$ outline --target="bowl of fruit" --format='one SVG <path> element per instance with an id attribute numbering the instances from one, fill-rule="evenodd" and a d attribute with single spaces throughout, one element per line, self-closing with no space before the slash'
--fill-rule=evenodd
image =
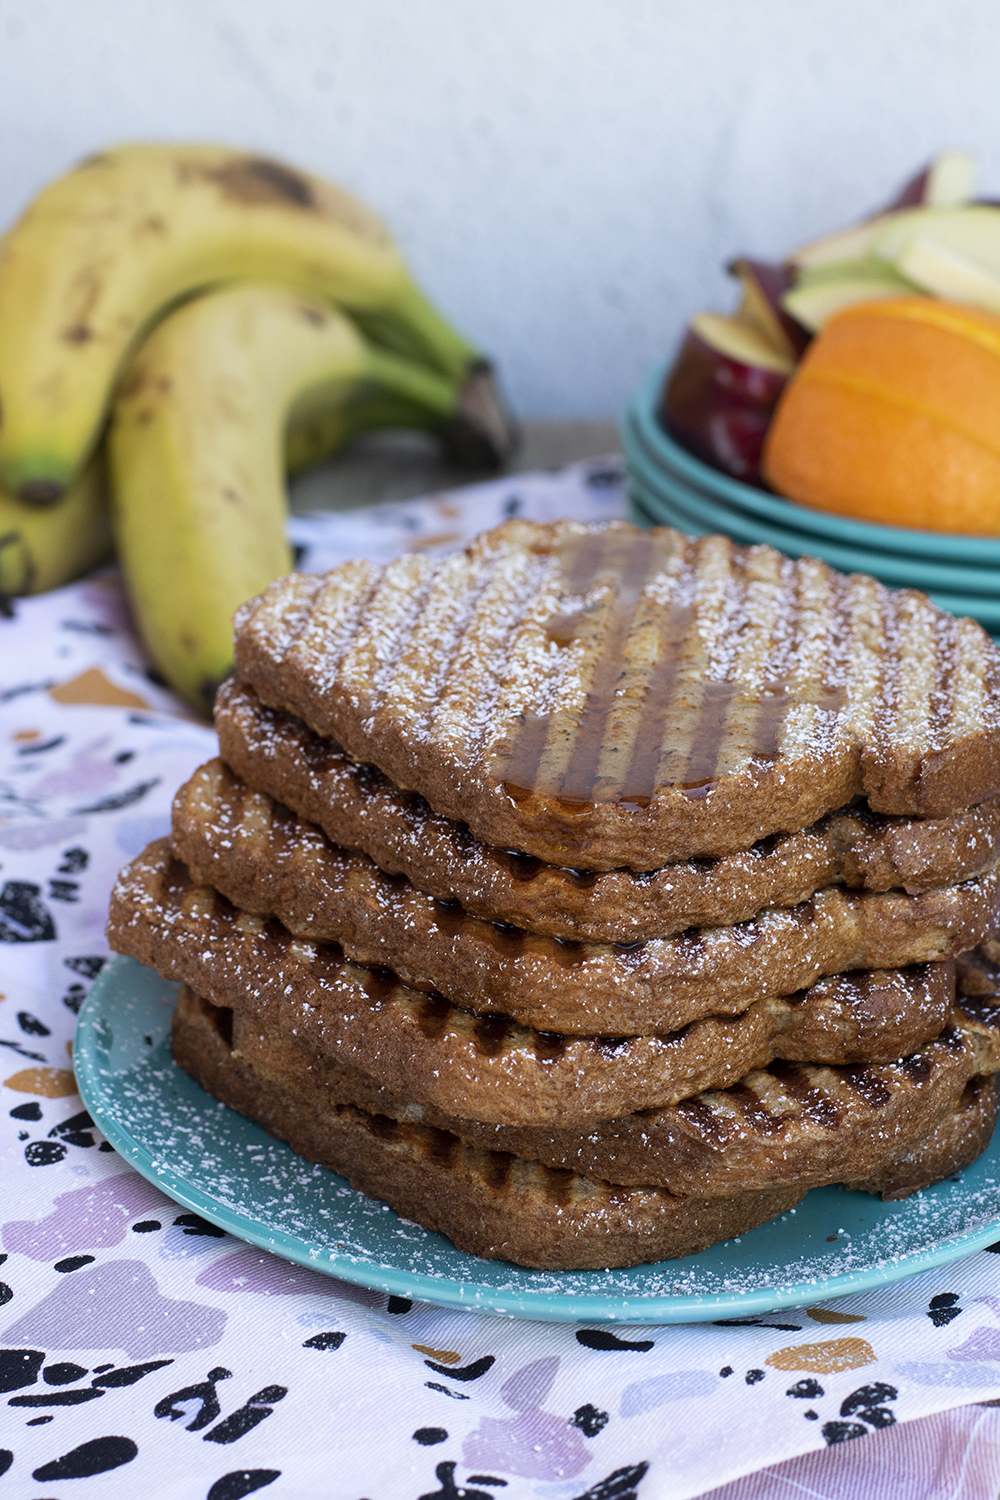
<path id="1" fill-rule="evenodd" d="M 841 570 L 870 572 L 889 585 L 924 588 L 944 607 L 1000 632 L 1000 204 L 972 199 L 972 162 L 962 153 L 947 153 L 913 179 L 890 207 L 850 228 L 804 245 L 775 266 L 742 256 L 729 266 L 743 293 L 735 314 L 701 313 L 691 320 L 675 358 L 643 381 L 628 407 L 622 429 L 634 518 L 642 524 L 669 524 L 694 534 L 722 531 L 742 543 L 766 542 L 793 556 L 816 555 Z"/>

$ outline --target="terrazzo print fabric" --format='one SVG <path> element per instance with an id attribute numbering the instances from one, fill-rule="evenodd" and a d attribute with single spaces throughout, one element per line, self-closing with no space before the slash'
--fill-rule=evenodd
<path id="1" fill-rule="evenodd" d="M 233 1500 L 260 1492 L 285 1500 L 499 1500 L 681 1500 L 725 1483 L 716 1500 L 767 1500 L 780 1495 L 994 1498 L 1000 1485 L 1000 1411 L 968 1404 L 1000 1397 L 1000 1254 L 982 1252 L 935 1273 L 833 1304 L 715 1325 L 624 1327 L 524 1323 L 390 1298 L 289 1265 L 226 1236 L 132 1172 L 101 1137 L 75 1095 L 70 1046 L 75 1017 L 108 954 L 103 934 L 109 888 L 120 865 L 167 829 L 172 792 L 216 748 L 211 731 L 189 719 L 145 671 L 113 572 L 36 600 L 20 601 L 0 624 L 0 1191 L 0 1496 L 28 1500 L 149 1496 L 165 1500 Z M 507 514 L 594 519 L 622 512 L 622 486 L 615 465 L 602 463 L 554 476 L 498 482 L 446 498 L 292 523 L 304 566 L 322 569 L 351 554 L 386 558 L 405 545 L 445 550 Z"/>

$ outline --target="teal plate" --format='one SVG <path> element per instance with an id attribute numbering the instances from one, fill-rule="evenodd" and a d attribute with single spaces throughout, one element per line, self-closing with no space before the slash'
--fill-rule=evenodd
<path id="1" fill-rule="evenodd" d="M 637 442 L 652 459 L 662 483 L 674 490 L 683 489 L 690 495 L 702 493 L 788 530 L 801 531 L 860 548 L 938 562 L 945 560 L 973 567 L 1000 568 L 1000 537 L 924 531 L 916 528 L 894 527 L 836 515 L 802 506 L 727 476 L 688 453 L 663 430 L 655 413 L 667 367 L 662 365 L 647 376 L 635 392 L 627 412 L 623 444 L 627 459 Z"/>
<path id="2" fill-rule="evenodd" d="M 747 1234 L 690 1258 L 622 1270 L 556 1273 L 535 1271 L 462 1253 L 441 1235 L 424 1230 L 350 1188 L 341 1177 L 304 1161 L 253 1123 L 211 1099 L 170 1057 L 170 1014 L 178 987 L 131 959 L 115 958 L 95 983 L 79 1018 L 73 1060 L 82 1097 L 95 1122 L 123 1157 L 175 1201 L 243 1240 L 311 1269 L 390 1294 L 456 1307 L 547 1321 L 665 1323 L 744 1317 L 861 1292 L 953 1261 L 997 1240 L 1000 1223 L 1000 1139 L 963 1176 L 893 1204 L 838 1188 L 813 1189 L 798 1208 Z"/>

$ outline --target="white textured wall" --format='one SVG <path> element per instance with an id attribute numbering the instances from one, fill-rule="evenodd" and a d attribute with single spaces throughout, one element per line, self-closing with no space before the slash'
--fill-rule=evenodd
<path id="1" fill-rule="evenodd" d="M 369 200 L 391 222 L 419 277 L 455 321 L 498 359 L 515 406 L 529 416 L 598 416 L 617 412 L 638 376 L 671 346 L 686 315 L 706 305 L 729 306 L 730 292 L 719 262 L 739 249 L 771 254 L 878 203 L 923 158 L 945 144 L 966 145 L 980 154 L 982 184 L 1000 194 L 1000 9 L 993 0 L 352 0 L 0 0 L 0 223 L 10 220 L 44 181 L 98 146 L 126 138 L 218 138 L 277 153 L 339 180 Z"/>

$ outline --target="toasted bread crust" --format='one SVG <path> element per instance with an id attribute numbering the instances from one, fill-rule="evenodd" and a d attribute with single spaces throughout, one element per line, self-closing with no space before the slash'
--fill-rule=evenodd
<path id="1" fill-rule="evenodd" d="M 715 861 L 683 861 L 639 874 L 623 869 L 599 873 L 556 867 L 474 840 L 466 828 L 434 813 L 422 797 L 400 791 L 372 766 L 357 766 L 331 740 L 315 735 L 299 718 L 268 708 L 246 685 L 230 679 L 217 696 L 215 716 L 222 755 L 243 782 L 321 827 L 333 844 L 364 851 L 387 873 L 405 875 L 416 888 L 443 900 L 457 901 L 472 914 L 562 939 L 628 943 L 669 936 L 689 928 L 747 921 L 766 906 L 793 906 L 834 882 L 878 892 L 898 887 L 913 895 L 971 878 L 996 863 L 1000 855 L 1000 795 L 945 818 L 924 819 L 881 816 L 860 805 L 836 811 L 805 830 L 776 836 Z M 208 766 L 190 782 L 180 815 L 206 818 L 227 835 L 239 824 L 239 780 Z M 250 815 L 260 821 L 259 804 Z"/>
<path id="2" fill-rule="evenodd" d="M 218 1005 L 250 1011 L 271 1028 L 299 1035 L 314 1049 L 362 1068 L 390 1088 L 457 1115 L 510 1124 L 546 1123 L 581 1124 L 684 1098 L 707 1087 L 724 1087 L 777 1056 L 865 1062 L 917 1046 L 940 1029 L 953 981 L 947 966 L 828 979 L 803 996 L 760 999 L 740 1015 L 712 1015 L 673 1034 L 638 1037 L 570 1037 L 522 1029 L 501 1016 L 485 1018 L 346 961 L 338 948 L 294 940 L 280 924 L 243 914 L 209 888 L 196 885 L 162 840 L 124 870 L 112 895 L 109 939 L 114 947 L 186 983 Z"/>
<path id="3" fill-rule="evenodd" d="M 372 1114 L 348 1105 L 319 1106 L 302 1091 L 258 1074 L 229 1049 L 211 1021 L 211 1009 L 193 999 L 178 1010 L 174 1033 L 174 1056 L 212 1095 L 259 1122 L 300 1154 L 346 1176 L 354 1187 L 389 1203 L 398 1212 L 448 1236 L 461 1250 L 545 1269 L 596 1269 L 692 1255 L 720 1240 L 746 1231 L 790 1208 L 803 1196 L 799 1186 L 713 1198 L 678 1198 L 659 1188 L 613 1186 L 497 1152 L 471 1150 L 448 1132 Z M 957 1129 L 946 1120 L 924 1145 L 922 1165 L 944 1176 L 968 1160 L 970 1119 L 979 1124 L 978 1141 L 985 1134 L 981 1118 L 987 1090 L 968 1106 Z M 878 1187 L 891 1193 L 897 1185 L 890 1164 L 882 1167 Z"/>
<path id="4" fill-rule="evenodd" d="M 674 1029 L 721 1007 L 742 1007 L 762 994 L 788 994 L 812 985 L 820 975 L 945 960 L 987 938 L 1000 920 L 1000 866 L 960 885 L 912 897 L 896 892 L 854 892 L 831 886 L 797 907 L 766 909 L 751 922 L 632 945 L 569 943 L 486 922 L 420 893 L 403 877 L 388 877 L 364 855 L 333 849 L 315 827 L 275 814 L 274 804 L 259 796 L 243 802 L 246 818 L 228 820 L 198 812 L 198 793 L 185 787 L 176 799 L 173 844 L 198 883 L 214 886 L 240 909 L 264 917 L 276 916 L 295 937 L 341 945 L 350 959 L 363 965 L 389 967 L 409 986 L 442 992 L 472 1010 L 504 1014 L 525 1025 L 567 1033 L 635 1035 Z"/>
<path id="5" fill-rule="evenodd" d="M 368 1073 L 315 1050 L 308 1041 L 246 1009 L 231 1008 L 231 1043 L 235 1059 L 260 1077 L 287 1085 L 322 1111 L 344 1103 L 392 1118 L 446 1130 L 474 1149 L 503 1152 L 619 1185 L 663 1187 L 678 1196 L 712 1197 L 799 1184 L 807 1186 L 869 1177 L 934 1129 L 943 1117 L 957 1109 L 970 1080 L 1000 1071 L 1000 1012 L 973 1007 L 973 1014 L 957 1010 L 939 1036 L 902 1061 L 863 1068 L 780 1063 L 751 1071 L 730 1089 L 705 1091 L 675 1104 L 591 1124 L 582 1131 L 562 1126 L 501 1126 L 446 1112 L 384 1087 Z"/>
<path id="6" fill-rule="evenodd" d="M 403 789 L 419 792 L 439 814 L 467 823 L 477 839 L 562 866 L 650 870 L 683 858 L 731 854 L 777 832 L 800 829 L 861 794 L 877 812 L 947 817 L 1000 791 L 1000 652 L 979 625 L 946 615 L 916 591 L 890 591 L 864 575 L 843 576 L 813 559 L 788 560 L 767 547 L 738 548 L 724 537 L 690 539 L 670 530 L 514 522 L 482 535 L 464 553 L 437 563 L 409 555 L 386 566 L 347 563 L 322 579 L 297 575 L 277 582 L 236 614 L 235 656 L 238 673 L 270 706 L 299 715 L 316 733 L 335 738 L 356 762 L 372 762 Z"/>

